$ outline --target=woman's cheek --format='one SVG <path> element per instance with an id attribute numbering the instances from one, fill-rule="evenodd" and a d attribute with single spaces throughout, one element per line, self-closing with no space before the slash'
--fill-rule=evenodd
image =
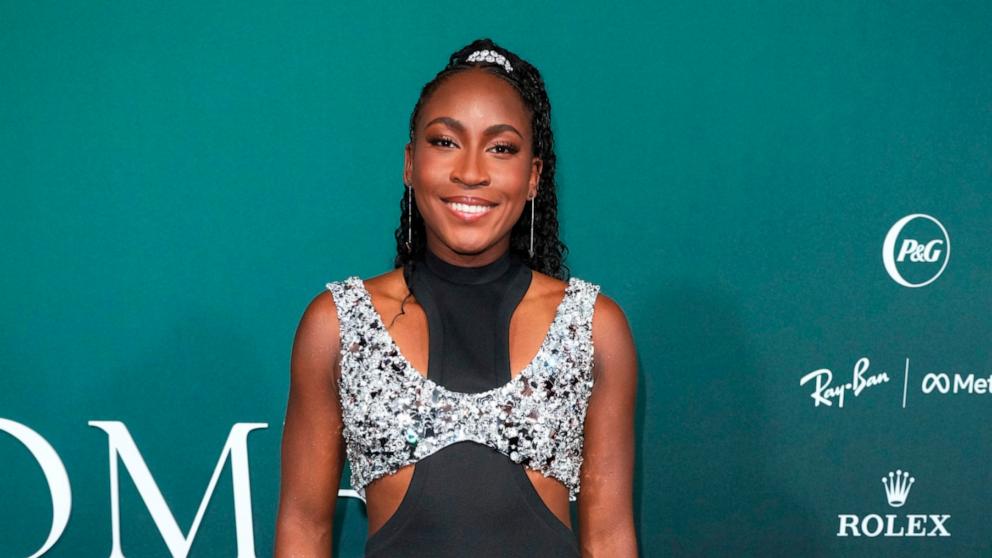
<path id="1" fill-rule="evenodd" d="M 442 184 L 450 174 L 444 162 L 436 157 L 425 156 L 416 167 L 422 170 L 419 172 L 415 172 L 415 178 L 420 183 L 430 187 L 436 184 Z"/>

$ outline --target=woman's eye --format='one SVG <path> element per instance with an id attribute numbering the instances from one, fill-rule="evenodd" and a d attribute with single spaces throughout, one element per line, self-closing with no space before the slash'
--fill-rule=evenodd
<path id="1" fill-rule="evenodd" d="M 427 144 L 444 148 L 457 147 L 457 145 L 452 138 L 443 136 L 427 137 Z M 490 149 L 499 154 L 514 154 L 520 151 L 518 147 L 511 143 L 497 143 Z"/>
<path id="2" fill-rule="evenodd" d="M 514 154 L 518 152 L 518 149 L 515 145 L 507 143 L 499 143 L 492 148 L 497 150 L 497 153 L 506 154 Z"/>
<path id="3" fill-rule="evenodd" d="M 427 140 L 429 144 L 442 147 L 451 147 L 455 145 L 453 141 L 449 138 L 445 137 L 432 137 Z"/>

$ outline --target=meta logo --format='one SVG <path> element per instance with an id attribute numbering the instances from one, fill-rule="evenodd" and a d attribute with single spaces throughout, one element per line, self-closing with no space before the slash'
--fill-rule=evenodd
<path id="1" fill-rule="evenodd" d="M 946 229 L 936 218 L 925 214 L 912 214 L 899 219 L 889 230 L 883 242 L 882 258 L 885 269 L 891 278 L 900 285 L 911 288 L 923 287 L 933 282 L 942 274 L 948 263 L 950 254 L 950 240 Z"/>
<path id="2" fill-rule="evenodd" d="M 852 537 L 951 537 L 946 524 L 951 515 L 945 514 L 908 514 L 904 515 L 892 514 L 870 514 L 863 516 L 855 514 L 839 514 L 838 519 L 839 524 L 837 537 Z M 888 505 L 893 508 L 900 508 L 905 504 L 915 480 L 908 472 L 897 470 L 882 478 Z"/>

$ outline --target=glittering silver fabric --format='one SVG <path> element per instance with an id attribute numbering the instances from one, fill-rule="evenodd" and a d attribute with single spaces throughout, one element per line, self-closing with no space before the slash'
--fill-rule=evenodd
<path id="1" fill-rule="evenodd" d="M 327 284 L 337 307 L 341 336 L 341 372 L 339 384 L 347 456 L 351 465 L 351 486 L 364 499 L 366 485 L 451 444 L 468 440 L 484 444 L 504 453 L 513 461 L 561 481 L 569 490 L 569 501 L 575 501 L 580 488 L 584 421 L 593 384 L 592 369 L 594 350 L 591 337 L 593 306 L 600 287 L 573 276 L 568 282 L 563 300 L 535 358 L 525 369 L 502 386 L 479 393 L 453 392 L 425 377 L 407 361 L 387 331 L 361 279 L 355 276 Z"/>

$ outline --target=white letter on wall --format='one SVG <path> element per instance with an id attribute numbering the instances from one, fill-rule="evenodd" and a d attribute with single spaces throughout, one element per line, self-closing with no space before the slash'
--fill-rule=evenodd
<path id="1" fill-rule="evenodd" d="M 0 418 L 0 431 L 5 431 L 24 445 L 31 453 L 40 466 L 48 484 L 52 500 L 53 510 L 52 524 L 48 538 L 40 549 L 28 558 L 36 558 L 44 554 L 57 542 L 64 530 L 70 517 L 71 507 L 71 491 L 68 476 L 64 465 L 53 447 L 41 436 L 29 428 L 19 423 L 6 419 Z"/>
<path id="2" fill-rule="evenodd" d="M 188 534 L 184 536 L 125 425 L 118 421 L 88 421 L 89 425 L 102 429 L 108 434 L 109 443 L 112 531 L 113 542 L 111 558 L 123 558 L 120 541 L 119 500 L 117 461 L 119 455 L 169 549 L 174 558 L 186 558 L 228 455 L 232 456 L 231 461 L 238 554 L 238 558 L 255 557 L 247 448 L 247 436 L 250 431 L 261 428 L 267 428 L 267 423 L 236 423 L 231 430 Z"/>

